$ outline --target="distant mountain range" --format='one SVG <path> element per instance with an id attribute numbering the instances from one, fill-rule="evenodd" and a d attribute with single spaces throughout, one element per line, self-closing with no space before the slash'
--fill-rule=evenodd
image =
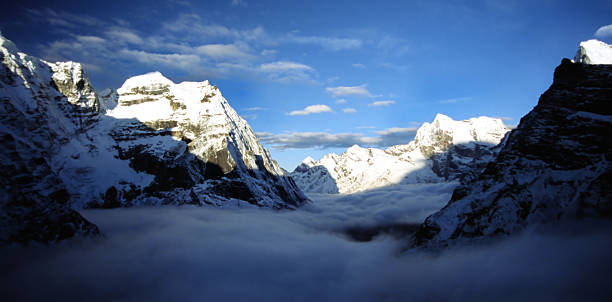
<path id="1" fill-rule="evenodd" d="M 510 129 L 499 119 L 484 117 L 472 118 L 468 120 L 456 121 L 442 114 L 438 114 L 432 123 L 425 123 L 417 130 L 415 139 L 407 144 L 393 146 L 384 150 L 375 148 L 362 148 L 356 145 L 351 147 L 341 155 L 329 154 L 317 161 L 308 156 L 290 175 L 304 191 L 320 193 L 351 193 L 379 188 L 396 184 L 431 183 L 466 179 L 481 171 L 496 155 L 499 149 L 497 146 Z"/>
<path id="2" fill-rule="evenodd" d="M 74 209 L 84 208 L 109 208 L 145 205 L 186 204 L 217 207 L 259 207 L 275 209 L 295 209 L 310 201 L 302 191 L 321 193 L 351 193 L 394 185 L 454 181 L 460 183 L 446 206 L 428 218 L 419 228 L 411 243 L 416 247 L 436 247 L 514 233 L 534 224 L 586 217 L 609 217 L 612 213 L 612 173 L 609 162 L 612 157 L 612 141 L 609 134 L 612 123 L 612 46 L 596 40 L 582 42 L 573 62 L 565 58 L 555 71 L 553 84 L 541 97 L 536 107 L 512 131 L 499 119 L 481 117 L 458 121 L 439 113 L 432 123 L 424 123 L 417 131 L 414 141 L 385 149 L 352 147 L 340 155 L 329 154 L 317 161 L 308 157 L 289 175 L 283 171 L 258 141 L 248 124 L 231 107 L 218 88 L 207 81 L 174 83 L 158 72 L 131 77 L 118 89 L 94 90 L 80 64 L 72 62 L 50 63 L 20 52 L 12 42 L 0 35 L 0 133 L 2 137 L 0 153 L 0 244 L 31 241 L 52 242 L 77 236 L 98 236 L 101 232 Z"/>

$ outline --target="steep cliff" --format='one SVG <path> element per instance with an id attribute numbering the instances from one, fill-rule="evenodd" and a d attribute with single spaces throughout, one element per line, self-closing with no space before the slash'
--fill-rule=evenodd
<path id="1" fill-rule="evenodd" d="M 532 225 L 591 217 L 609 217 L 612 213 L 612 170 L 609 163 L 612 158 L 612 140 L 609 133 L 612 126 L 612 65 L 594 65 L 575 63 L 565 58 L 555 70 L 553 84 L 540 98 L 536 107 L 523 118 L 517 128 L 510 133 L 497 158 L 476 178 L 455 190 L 450 201 L 443 209 L 427 218 L 416 235 L 414 244 L 421 246 L 438 246 L 464 240 L 472 240 L 514 233 Z"/>

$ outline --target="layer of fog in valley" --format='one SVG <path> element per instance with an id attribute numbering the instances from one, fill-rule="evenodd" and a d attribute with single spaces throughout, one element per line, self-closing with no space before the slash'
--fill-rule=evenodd
<path id="1" fill-rule="evenodd" d="M 124 208 L 108 210 L 84 210 L 82 214 L 100 227 L 107 237 L 102 240 L 72 241 L 50 246 L 7 247 L 2 249 L 0 290 L 3 301 L 54 300 L 79 301 L 356 301 L 449 301 L 472 300 L 504 301 L 541 300 L 551 301 L 604 300 L 610 292 L 609 274 L 612 264 L 608 259 L 612 251 L 611 224 L 602 222 L 584 222 L 563 227 L 544 227 L 493 243 L 459 247 L 436 252 L 411 250 L 403 253 L 408 240 L 399 236 L 377 235 L 369 241 L 358 241 L 342 231 L 357 227 L 372 228 L 397 224 L 417 224 L 448 201 L 455 184 L 426 184 L 391 187 L 353 195 L 311 195 L 313 203 L 295 211 L 276 212 L 258 209 L 222 209 L 185 206 L 177 207 Z"/>

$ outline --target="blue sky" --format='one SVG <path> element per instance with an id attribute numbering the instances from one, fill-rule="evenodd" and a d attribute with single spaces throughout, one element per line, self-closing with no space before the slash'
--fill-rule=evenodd
<path id="1" fill-rule="evenodd" d="M 339 153 L 354 143 L 381 147 L 410 141 L 416 127 L 442 113 L 458 120 L 483 115 L 503 118 L 508 125 L 515 125 L 537 102 L 538 97 L 551 85 L 553 71 L 563 57 L 573 57 L 580 41 L 595 38 L 612 43 L 612 29 L 598 31 L 601 27 L 612 24 L 612 1 L 522 1 L 504 0 L 456 1 L 254 1 L 247 0 L 195 1 L 169 1 L 26 1 L 4 4 L 0 14 L 0 30 L 24 52 L 52 61 L 69 60 L 82 62 L 96 89 L 118 88 L 127 77 L 157 70 L 175 82 L 208 80 L 217 85 L 233 107 L 246 119 L 284 169 L 291 170 L 307 155 L 317 158 L 329 152 Z"/>

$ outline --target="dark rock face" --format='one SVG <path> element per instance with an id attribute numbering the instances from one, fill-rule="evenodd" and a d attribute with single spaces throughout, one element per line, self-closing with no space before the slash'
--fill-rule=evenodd
<path id="1" fill-rule="evenodd" d="M 462 184 L 475 177 L 479 173 L 484 170 L 487 164 L 493 160 L 499 151 L 499 147 L 484 143 L 472 143 L 468 145 L 453 145 L 449 147 L 447 151 L 431 155 L 430 159 L 432 163 L 432 171 L 437 175 L 447 181 L 452 180 L 459 180 Z"/>
<path id="2" fill-rule="evenodd" d="M 457 240 L 486 237 L 517 232 L 530 225 L 584 217 L 609 217 L 612 209 L 611 177 L 612 139 L 609 133 L 612 128 L 612 65 L 587 65 L 564 59 L 555 71 L 553 84 L 540 98 L 538 104 L 532 111 L 522 118 L 518 127 L 514 129 L 500 146 L 501 150 L 496 160 L 488 165 L 481 174 L 456 189 L 449 203 L 443 209 L 427 218 L 416 234 L 414 244 L 418 246 L 428 246 L 445 245 Z"/>
<path id="3" fill-rule="evenodd" d="M 0 136 L 0 213 L 0 245 L 15 242 L 25 243 L 32 240 L 48 243 L 76 236 L 99 236 L 98 228 L 86 220 L 71 207 L 69 194 L 63 181 L 54 170 L 50 162 L 49 155 L 57 152 L 61 145 L 69 140 L 70 136 L 85 130 L 96 120 L 90 111 L 72 102 L 58 90 L 58 86 L 52 81 L 40 81 L 38 77 L 42 74 L 53 74 L 52 67 L 37 60 L 32 60 L 28 68 L 23 59 L 19 60 L 9 48 L 0 48 L 0 57 L 2 65 L 0 69 Z M 77 93 L 72 95 L 82 102 L 96 103 L 96 99 L 90 99 Z M 32 95 L 22 94 L 11 95 L 10 91 L 29 91 Z M 53 65 L 58 70 L 62 69 L 62 65 Z M 25 87 L 25 83 L 29 83 L 29 87 Z M 55 119 L 62 119 L 60 123 Z"/>

